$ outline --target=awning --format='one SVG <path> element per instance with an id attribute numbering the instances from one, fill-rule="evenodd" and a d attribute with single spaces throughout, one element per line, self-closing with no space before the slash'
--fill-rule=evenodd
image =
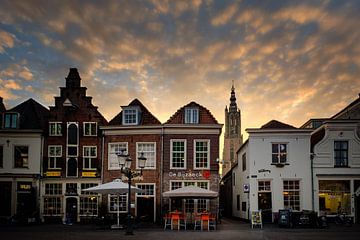
<path id="1" fill-rule="evenodd" d="M 192 186 L 188 186 L 169 191 L 162 193 L 163 197 L 176 198 L 214 198 L 218 197 L 218 193 L 213 191 L 194 186 L 190 185 Z"/>

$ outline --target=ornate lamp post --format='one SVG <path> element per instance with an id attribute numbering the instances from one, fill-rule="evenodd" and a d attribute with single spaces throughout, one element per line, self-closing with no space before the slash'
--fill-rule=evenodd
<path id="1" fill-rule="evenodd" d="M 125 154 L 124 150 L 117 154 L 118 158 L 118 161 L 121 168 L 121 172 L 128 178 L 128 203 L 127 224 L 127 229 L 125 235 L 133 235 L 133 227 L 131 211 L 131 188 L 132 178 L 139 176 L 142 176 L 142 170 L 145 166 L 146 160 L 148 160 L 144 157 L 144 153 L 141 153 L 140 157 L 138 157 L 138 166 L 141 170 L 140 171 L 132 170 L 131 167 L 132 160 L 129 156 L 129 155 Z"/>

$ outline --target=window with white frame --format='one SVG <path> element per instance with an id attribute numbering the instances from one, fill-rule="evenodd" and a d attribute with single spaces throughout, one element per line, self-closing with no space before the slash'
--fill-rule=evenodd
<path id="1" fill-rule="evenodd" d="M 61 136 L 62 134 L 62 123 L 60 122 L 49 122 L 49 136 Z"/>
<path id="2" fill-rule="evenodd" d="M 97 167 L 97 147 L 95 146 L 83 146 L 83 169 L 96 169 Z"/>
<path id="3" fill-rule="evenodd" d="M 195 124 L 199 123 L 199 109 L 197 108 L 185 108 L 185 123 L 188 124 Z"/>
<path id="4" fill-rule="evenodd" d="M 4 128 L 9 129 L 16 129 L 18 126 L 18 120 L 19 114 L 17 113 L 5 113 L 4 116 Z"/>
<path id="5" fill-rule="evenodd" d="M 128 154 L 128 143 L 126 142 L 120 142 L 118 143 L 109 143 L 108 146 L 108 169 L 111 170 L 118 170 L 122 168 L 119 165 L 117 154 L 121 153 L 126 154 Z"/>
<path id="6" fill-rule="evenodd" d="M 29 166 L 29 147 L 27 146 L 14 146 L 14 167 L 17 168 L 28 168 Z"/>
<path id="7" fill-rule="evenodd" d="M 56 169 L 61 168 L 62 152 L 62 146 L 58 145 L 49 145 L 48 150 L 48 168 L 51 169 Z"/>
<path id="8" fill-rule="evenodd" d="M 78 127 L 78 123 L 76 122 L 68 122 L 67 125 L 67 155 L 70 156 L 77 157 L 78 155 L 78 146 L 79 140 Z"/>
<path id="9" fill-rule="evenodd" d="M 43 210 L 43 215 L 46 216 L 57 216 L 62 214 L 62 197 L 61 199 L 62 191 L 62 184 L 60 183 L 48 183 L 46 184 L 45 185 L 45 192 Z"/>
<path id="10" fill-rule="evenodd" d="M 195 147 L 194 145 L 194 169 L 209 169 L 210 167 L 210 140 L 195 140 L 194 143 Z"/>
<path id="11" fill-rule="evenodd" d="M 172 181 L 170 186 L 170 190 L 175 190 L 181 188 L 183 183 L 181 182 L 183 181 Z"/>
<path id="12" fill-rule="evenodd" d="M 286 163 L 287 161 L 287 144 L 285 143 L 272 143 L 272 163 L 276 164 L 281 163 Z"/>
<path id="13" fill-rule="evenodd" d="M 271 190 L 271 182 L 269 181 L 258 181 L 258 191 L 261 192 L 270 192 Z"/>
<path id="14" fill-rule="evenodd" d="M 144 191 L 140 193 L 136 193 L 136 196 L 147 196 L 147 197 L 151 196 L 155 196 L 155 184 L 138 184 L 137 182 L 136 187 L 137 187 L 143 190 Z"/>
<path id="15" fill-rule="evenodd" d="M 337 167 L 348 167 L 348 141 L 334 141 L 334 158 L 335 162 L 334 166 Z"/>
<path id="16" fill-rule="evenodd" d="M 118 210 L 119 208 L 119 212 L 127 212 L 127 194 L 122 194 L 118 195 L 107 195 L 109 196 L 108 205 L 109 212 L 114 213 L 116 213 Z"/>
<path id="17" fill-rule="evenodd" d="M 136 164 L 136 168 L 139 168 L 138 161 L 138 157 L 142 156 L 141 155 L 141 153 L 143 153 L 145 158 L 147 159 L 145 163 L 145 169 L 155 169 L 156 167 L 156 143 L 154 142 L 142 142 L 136 144 L 137 152 Z"/>
<path id="18" fill-rule="evenodd" d="M 284 207 L 285 209 L 300 210 L 300 181 L 298 180 L 284 180 L 283 183 L 283 191 L 284 203 Z"/>
<path id="19" fill-rule="evenodd" d="M 171 169 L 185 169 L 186 167 L 186 140 L 171 139 L 171 157 L 170 155 L 171 162 Z"/>
<path id="20" fill-rule="evenodd" d="M 95 122 L 84 122 L 83 125 L 83 135 L 86 136 L 97 136 L 97 123 Z"/>
<path id="21" fill-rule="evenodd" d="M 80 196 L 80 215 L 83 216 L 97 216 L 98 214 L 98 196 Z"/>
<path id="22" fill-rule="evenodd" d="M 138 110 L 137 108 L 133 108 L 127 107 L 129 108 L 124 108 L 122 114 L 122 121 L 123 125 L 137 125 L 138 123 Z"/>

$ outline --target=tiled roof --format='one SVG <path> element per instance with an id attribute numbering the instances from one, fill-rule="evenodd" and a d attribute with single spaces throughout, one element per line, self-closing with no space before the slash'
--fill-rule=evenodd
<path id="1" fill-rule="evenodd" d="M 47 123 L 47 119 L 49 115 L 49 110 L 39 103 L 34 100 L 34 99 L 31 98 L 26 101 L 18 105 L 13 108 L 8 110 L 7 112 L 16 112 L 20 114 L 20 118 L 19 127 L 21 129 L 44 129 L 45 126 L 46 128 Z"/>
<path id="2" fill-rule="evenodd" d="M 261 127 L 261 129 L 296 129 L 296 127 L 280 122 L 276 120 L 272 120 L 270 121 Z"/>
<path id="3" fill-rule="evenodd" d="M 184 109 L 188 107 L 198 107 L 199 109 L 199 124 L 218 124 L 217 120 L 215 118 L 208 109 L 195 102 L 190 102 L 190 103 L 182 107 L 172 115 L 168 121 L 167 120 L 166 124 L 184 124 L 185 122 L 185 113 Z"/>
<path id="4" fill-rule="evenodd" d="M 139 125 L 158 125 L 162 123 L 137 99 L 135 99 L 127 106 L 136 106 L 140 108 L 141 112 L 141 116 Z M 109 123 L 109 125 L 122 125 L 122 111 L 116 115 Z"/>

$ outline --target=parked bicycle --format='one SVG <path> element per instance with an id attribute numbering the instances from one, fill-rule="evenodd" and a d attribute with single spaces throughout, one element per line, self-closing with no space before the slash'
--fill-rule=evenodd
<path id="1" fill-rule="evenodd" d="M 347 215 L 344 213 L 339 213 L 341 214 L 337 214 L 335 218 L 335 223 L 338 225 L 352 226 L 353 222 L 352 217 Z"/>

